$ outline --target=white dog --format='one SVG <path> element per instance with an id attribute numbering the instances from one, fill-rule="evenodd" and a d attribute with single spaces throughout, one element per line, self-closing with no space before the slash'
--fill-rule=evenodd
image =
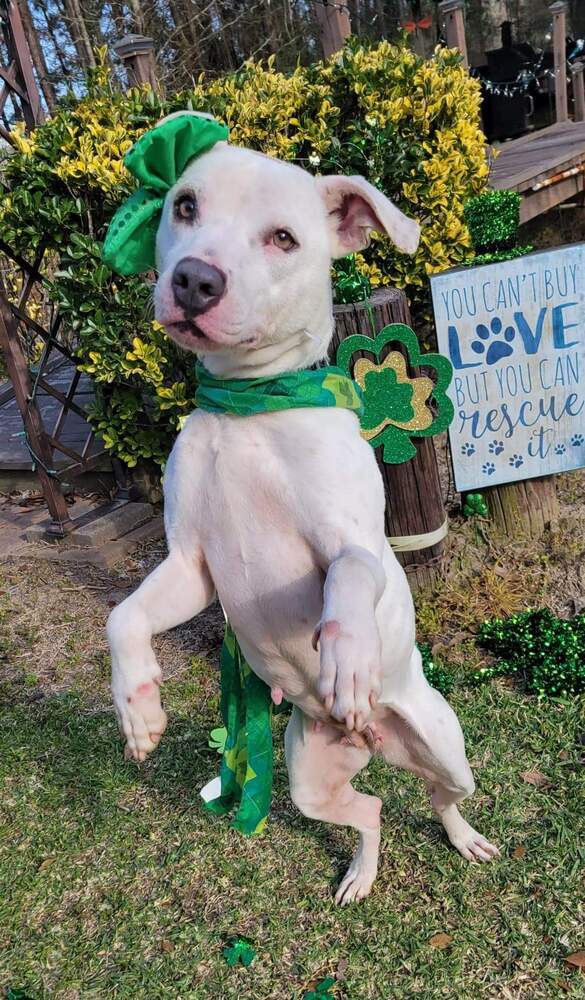
<path id="1" fill-rule="evenodd" d="M 305 816 L 356 828 L 360 845 L 336 895 L 343 904 L 368 895 L 378 868 L 381 799 L 354 791 L 351 781 L 375 752 L 423 777 L 451 843 L 470 861 L 487 861 L 499 852 L 461 817 L 456 804 L 475 790 L 458 719 L 440 694 L 426 683 L 415 641 L 415 618 L 406 577 L 384 537 L 384 491 L 372 448 L 360 435 L 358 417 L 347 409 L 297 409 L 239 417 L 197 410 L 189 417 L 172 450 L 165 476 L 165 515 L 169 557 L 109 616 L 108 631 L 113 663 L 113 695 L 129 751 L 138 761 L 157 746 L 167 722 L 159 697 L 160 673 L 150 638 L 195 616 L 218 595 L 250 666 L 272 689 L 295 705 L 285 738 L 292 799 Z M 371 230 L 386 232 L 403 252 L 415 252 L 419 227 L 361 177 L 313 177 L 298 167 L 220 142 L 189 165 L 166 198 L 157 238 L 158 281 L 155 293 L 156 316 L 179 346 L 195 353 L 213 375 L 229 378 L 262 376 L 309 367 L 325 356 L 333 327 L 330 279 L 330 261 L 366 247 Z"/>

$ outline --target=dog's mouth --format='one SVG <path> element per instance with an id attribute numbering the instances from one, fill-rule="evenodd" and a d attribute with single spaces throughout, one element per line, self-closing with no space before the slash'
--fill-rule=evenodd
<path id="1" fill-rule="evenodd" d="M 235 341 L 230 337 L 223 335 L 216 335 L 212 336 L 207 333 L 192 319 L 186 319 L 162 324 L 168 335 L 175 339 L 184 346 L 192 348 L 230 346 L 250 345 L 256 340 L 253 336 L 246 339 Z"/>

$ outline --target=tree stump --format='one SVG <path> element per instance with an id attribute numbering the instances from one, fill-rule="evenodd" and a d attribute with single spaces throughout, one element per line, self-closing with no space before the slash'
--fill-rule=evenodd
<path id="1" fill-rule="evenodd" d="M 407 573 L 412 590 L 431 584 L 436 575 L 444 549 L 444 540 L 419 548 L 408 548 L 415 536 L 441 533 L 446 517 L 433 438 L 412 439 L 418 453 L 409 461 L 396 465 L 384 464 L 381 448 L 376 449 L 376 456 L 384 484 L 386 499 L 385 524 L 387 538 L 402 539 L 402 545 L 394 546 L 398 558 Z M 354 333 L 374 337 L 384 327 L 392 323 L 412 324 L 405 294 L 396 288 L 376 290 L 368 302 L 334 306 L 335 330 L 330 347 L 330 356 L 333 363 L 340 342 Z M 414 369 L 408 364 L 409 376 L 426 373 L 424 367 Z M 393 348 L 403 350 L 402 345 L 396 344 Z"/>
<path id="2" fill-rule="evenodd" d="M 497 532 L 509 538 L 517 537 L 538 539 L 547 527 L 558 519 L 559 511 L 554 477 L 546 476 L 487 488 L 483 491 L 494 527 Z"/>

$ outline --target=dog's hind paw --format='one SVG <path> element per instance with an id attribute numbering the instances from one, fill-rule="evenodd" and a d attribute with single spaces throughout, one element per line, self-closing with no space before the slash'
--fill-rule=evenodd
<path id="1" fill-rule="evenodd" d="M 376 876 L 376 871 L 372 871 L 364 866 L 362 860 L 354 859 L 340 885 L 335 896 L 335 900 L 338 905 L 344 906 L 353 902 L 357 902 L 365 898 L 370 892 Z"/>
<path id="2" fill-rule="evenodd" d="M 471 862 L 487 862 L 501 855 L 499 849 L 473 828 L 459 813 L 454 805 L 440 817 L 451 843 L 465 859 Z"/>
<path id="3" fill-rule="evenodd" d="M 473 862 L 484 862 L 492 860 L 500 855 L 499 849 L 469 825 L 469 832 L 465 837 L 452 840 L 453 845 L 466 860 Z"/>

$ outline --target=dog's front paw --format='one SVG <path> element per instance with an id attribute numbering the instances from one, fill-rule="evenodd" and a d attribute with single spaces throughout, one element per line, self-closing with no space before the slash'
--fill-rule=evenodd
<path id="1" fill-rule="evenodd" d="M 123 678 L 114 675 L 112 682 L 115 709 L 121 731 L 126 739 L 125 755 L 127 759 L 131 758 L 142 762 L 148 754 L 156 748 L 167 725 L 167 716 L 162 708 L 160 696 L 160 673 L 153 677 L 137 680 L 130 688 Z"/>
<path id="2" fill-rule="evenodd" d="M 372 621 L 370 629 L 347 630 L 336 619 L 320 623 L 316 630 L 313 641 L 314 647 L 320 649 L 320 672 L 318 690 L 326 709 L 334 719 L 344 724 L 348 730 L 363 730 L 376 704 L 381 688 L 381 645 L 376 623 Z"/>

